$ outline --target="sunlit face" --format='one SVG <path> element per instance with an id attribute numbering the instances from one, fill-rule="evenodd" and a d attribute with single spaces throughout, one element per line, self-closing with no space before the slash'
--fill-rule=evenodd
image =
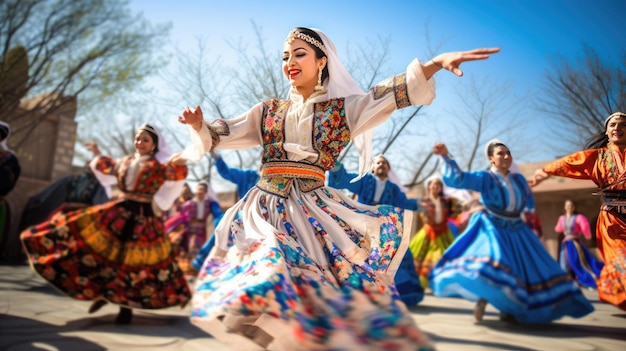
<path id="1" fill-rule="evenodd" d="M 443 185 L 440 179 L 435 179 L 431 181 L 428 186 L 429 193 L 434 196 L 439 196 L 441 193 L 443 189 Z"/>
<path id="2" fill-rule="evenodd" d="M 499 172 L 503 173 L 507 173 L 512 163 L 513 159 L 509 150 L 506 146 L 496 146 L 493 151 L 493 155 L 489 157 L 489 161 Z"/>
<path id="3" fill-rule="evenodd" d="M 390 168 L 389 164 L 385 158 L 381 157 L 376 157 L 373 161 L 372 172 L 374 175 L 380 178 L 385 178 L 387 177 L 390 170 Z"/>
<path id="4" fill-rule="evenodd" d="M 204 199 L 206 196 L 207 192 L 207 188 L 205 184 L 199 184 L 197 188 L 196 194 L 196 198 L 199 199 Z"/>
<path id="5" fill-rule="evenodd" d="M 315 51 L 313 47 L 302 39 L 296 39 L 290 44 L 286 43 L 284 48 L 283 57 L 283 71 L 292 86 L 299 90 L 308 90 L 313 91 L 318 81 L 319 67 L 323 68 L 326 62 L 326 58 L 317 59 Z"/>
<path id="6" fill-rule="evenodd" d="M 134 144 L 136 152 L 141 155 L 146 155 L 152 153 L 155 148 L 155 144 L 154 141 L 148 132 L 144 131 L 137 131 Z"/>
<path id="7" fill-rule="evenodd" d="M 575 205 L 572 201 L 568 200 L 567 200 L 564 205 L 564 208 L 567 213 L 573 213 L 575 210 Z"/>
<path id="8" fill-rule="evenodd" d="M 626 117 L 617 116 L 610 119 L 607 125 L 606 134 L 610 142 L 618 146 L 626 146 Z"/>

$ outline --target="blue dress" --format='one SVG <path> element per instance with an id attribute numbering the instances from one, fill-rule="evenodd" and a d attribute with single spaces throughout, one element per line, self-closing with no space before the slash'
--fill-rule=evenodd
<path id="1" fill-rule="evenodd" d="M 521 174 L 511 173 L 506 177 L 491 171 L 462 172 L 454 160 L 444 157 L 444 182 L 448 186 L 481 192 L 481 201 L 486 209 L 473 215 L 466 229 L 446 251 L 430 274 L 430 285 L 435 296 L 452 297 L 462 297 L 473 301 L 484 299 L 500 311 L 511 315 L 520 323 L 545 323 L 567 316 L 578 318 L 586 315 L 594 309 L 570 277 L 549 254 L 539 240 L 521 218 L 522 210 L 534 208 L 534 199 L 525 179 Z"/>
<path id="2" fill-rule="evenodd" d="M 359 175 L 347 173 L 342 165 L 338 164 L 337 166 L 329 171 L 328 186 L 338 189 L 347 189 L 353 193 L 358 195 L 358 201 L 363 204 L 372 205 L 386 204 L 409 210 L 417 210 L 418 206 L 417 199 L 411 199 L 407 198 L 405 193 L 393 182 L 387 181 L 379 201 L 374 201 L 374 196 L 377 183 L 375 175 L 370 174 L 366 174 L 356 182 L 350 182 Z M 410 250 L 407 250 L 394 277 L 394 282 L 398 291 L 401 300 L 408 306 L 416 305 L 423 300 L 424 292 L 417 274 L 412 255 Z"/>

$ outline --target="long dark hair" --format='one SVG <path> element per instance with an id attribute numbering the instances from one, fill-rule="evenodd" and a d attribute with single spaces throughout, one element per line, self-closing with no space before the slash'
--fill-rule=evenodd
<path id="1" fill-rule="evenodd" d="M 604 131 L 596 133 L 587 139 L 584 148 L 587 149 L 591 149 L 602 148 L 607 146 L 609 141 L 608 136 L 607 136 L 605 131 Z"/>

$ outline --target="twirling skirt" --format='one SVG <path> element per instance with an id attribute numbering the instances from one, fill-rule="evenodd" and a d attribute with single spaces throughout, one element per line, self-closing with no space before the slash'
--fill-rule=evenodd
<path id="1" fill-rule="evenodd" d="M 562 242 L 560 257 L 565 262 L 561 262 L 561 266 L 569 272 L 570 269 L 578 283 L 587 287 L 596 288 L 597 286 L 596 281 L 600 275 L 604 263 L 595 258 L 583 244 L 579 239 L 570 239 Z"/>
<path id="2" fill-rule="evenodd" d="M 429 224 L 425 224 L 410 241 L 409 248 L 412 254 L 416 271 L 419 276 L 422 287 L 428 287 L 429 281 L 429 274 L 431 270 L 439 260 L 444 252 L 452 243 L 456 239 L 450 228 L 438 234 L 434 230 Z"/>
<path id="3" fill-rule="evenodd" d="M 259 350 L 267 348 L 285 350 L 431 350 L 431 344 L 417 326 L 399 297 L 393 282 L 393 277 L 405 253 L 408 239 L 402 237 L 402 210 L 391 206 L 374 207 L 358 204 L 335 189 L 321 188 L 303 194 L 295 185 L 287 199 L 254 188 L 227 212 L 216 230 L 216 247 L 201 267 L 192 301 L 192 322 L 218 339 L 238 350 Z"/>
<path id="4" fill-rule="evenodd" d="M 431 273 L 430 280 L 431 287 L 435 296 L 459 296 L 473 301 L 484 299 L 502 312 L 509 314 L 521 323 L 543 323 L 555 320 L 564 316 L 581 317 L 593 311 L 593 307 L 570 277 L 549 254 L 527 225 L 520 220 L 516 221 L 503 220 L 483 212 L 472 216 L 467 228 L 446 251 Z"/>
<path id="5" fill-rule="evenodd" d="M 51 284 L 74 299 L 85 300 L 104 299 L 111 303 L 133 308 L 156 309 L 179 305 L 183 306 L 190 300 L 190 290 L 172 255 L 171 245 L 163 230 L 163 222 L 153 215 L 150 204 L 124 200 L 119 200 L 66 213 L 58 212 L 47 222 L 28 228 L 21 233 L 21 240 L 32 268 Z"/>

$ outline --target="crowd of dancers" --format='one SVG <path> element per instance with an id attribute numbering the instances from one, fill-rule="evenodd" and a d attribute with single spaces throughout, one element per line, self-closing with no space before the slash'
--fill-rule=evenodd
<path id="1" fill-rule="evenodd" d="M 58 208 L 44 220 L 26 227 L 20 237 L 31 267 L 53 286 L 74 299 L 91 301 L 90 314 L 109 303 L 120 307 L 116 323 L 131 324 L 133 309 L 155 309 L 191 305 L 191 322 L 236 350 L 432 350 L 436 347 L 418 327 L 406 306 L 419 305 L 427 288 L 436 297 L 460 297 L 476 302 L 474 317 L 480 322 L 487 303 L 499 310 L 502 321 L 517 323 L 547 323 L 565 316 L 579 318 L 594 311 L 579 287 L 597 288 L 600 299 L 626 311 L 626 161 L 626 115 L 618 112 L 607 117 L 603 135 L 593 147 L 558 160 L 537 171 L 530 182 L 517 172 L 509 147 L 497 139 L 489 142 L 484 151 L 490 168 L 467 173 L 458 166 L 444 143 L 434 144 L 433 153 L 442 159 L 441 175 L 426 180 L 426 195 L 421 199 L 409 199 L 385 156 L 372 157 L 372 131 L 397 109 L 430 103 L 435 97 L 433 76 L 442 69 L 462 77 L 461 63 L 486 59 L 499 51 L 498 47 L 440 54 L 428 62 L 412 61 L 404 71 L 363 92 L 338 59 L 334 45 L 321 30 L 295 27 L 284 42 L 283 71 L 292 87 L 288 99 L 263 101 L 233 119 L 205 120 L 201 107 L 185 108 L 178 119 L 190 132 L 190 146 L 173 155 L 155 127 L 145 123 L 134 136 L 135 153 L 118 160 L 101 155 L 96 143 L 87 145 L 94 155 L 88 170 L 111 197 L 110 186 L 118 187 L 119 195 L 83 206 Z M 590 235 L 588 221 L 568 202 L 555 230 L 564 234 L 559 263 L 549 255 L 526 218 L 532 218 L 534 203 L 531 188 L 552 175 L 594 180 L 604 198 L 596 230 L 600 260 L 588 253 L 580 237 Z M 199 161 L 206 153 L 212 153 L 221 176 L 237 185 L 239 200 L 223 213 L 209 183 L 199 183 L 194 195 L 185 183 L 189 163 Z M 216 151 L 258 147 L 262 150 L 259 170 L 230 169 Z M 359 172 L 350 175 L 337 159 L 351 140 L 360 152 Z M 404 210 L 418 211 L 423 227 L 416 233 L 403 232 Z"/>

